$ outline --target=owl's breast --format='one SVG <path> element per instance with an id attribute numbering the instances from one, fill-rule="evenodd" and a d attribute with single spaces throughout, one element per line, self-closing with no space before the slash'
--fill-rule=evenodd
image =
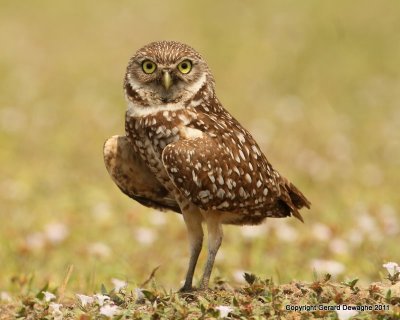
<path id="1" fill-rule="evenodd" d="M 177 141 L 182 138 L 186 138 L 192 123 L 197 121 L 198 114 L 194 109 L 164 110 L 157 112 L 140 116 L 132 116 L 127 113 L 126 118 L 126 132 L 127 136 L 131 137 L 133 143 L 139 148 L 143 141 L 148 139 L 153 147 L 155 152 L 161 157 L 162 150 L 169 144 Z"/>

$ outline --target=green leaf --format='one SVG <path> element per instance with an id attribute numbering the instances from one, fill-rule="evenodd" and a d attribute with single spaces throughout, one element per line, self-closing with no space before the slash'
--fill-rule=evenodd
<path id="1" fill-rule="evenodd" d="M 251 285 L 255 282 L 257 278 L 254 274 L 248 273 L 244 273 L 244 275 L 243 275 L 246 282 L 250 285 Z"/>
<path id="2" fill-rule="evenodd" d="M 114 293 L 115 294 L 110 295 L 110 299 L 117 305 L 119 306 L 123 304 L 124 302 L 124 300 L 118 295 Z"/>
<path id="3" fill-rule="evenodd" d="M 359 280 L 360 279 L 356 278 L 355 279 L 343 282 L 344 285 L 349 287 L 351 290 L 355 291 L 359 291 L 359 288 L 355 287 L 357 283 Z"/>
<path id="4" fill-rule="evenodd" d="M 392 293 L 391 289 L 389 289 L 386 294 L 386 297 L 385 298 L 388 303 L 390 303 L 392 297 Z"/>
<path id="5" fill-rule="evenodd" d="M 104 284 L 101 284 L 101 293 L 104 295 L 108 295 L 108 292 Z"/>
<path id="6" fill-rule="evenodd" d="M 39 291 L 36 295 L 35 297 L 40 300 L 43 300 L 44 299 L 44 295 L 43 292 L 48 290 L 49 284 L 48 282 L 47 282 L 44 287 L 40 290 Z"/>
<path id="7" fill-rule="evenodd" d="M 155 301 L 156 297 L 153 293 L 154 292 L 152 292 L 148 290 L 142 290 L 143 295 L 151 302 Z"/>
<path id="8" fill-rule="evenodd" d="M 328 282 L 332 277 L 332 275 L 328 273 L 326 273 L 324 277 L 324 282 Z"/>
<path id="9" fill-rule="evenodd" d="M 205 307 L 201 302 L 200 305 L 200 310 L 203 316 L 205 314 L 207 309 Z"/>

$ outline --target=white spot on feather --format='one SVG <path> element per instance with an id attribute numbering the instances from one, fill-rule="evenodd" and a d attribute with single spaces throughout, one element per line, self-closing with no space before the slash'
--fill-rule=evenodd
<path id="1" fill-rule="evenodd" d="M 226 192 L 222 189 L 218 189 L 217 194 L 216 193 L 217 197 L 218 197 L 222 199 L 224 197 L 225 193 Z"/>
<path id="2" fill-rule="evenodd" d="M 218 209 L 225 208 L 229 207 L 229 203 L 226 201 L 223 202 L 219 205 L 217 207 Z"/>
<path id="3" fill-rule="evenodd" d="M 241 149 L 239 149 L 239 153 L 240 157 L 244 160 L 246 160 L 245 156 L 244 155 L 244 154 Z"/>
<path id="4" fill-rule="evenodd" d="M 232 181 L 233 183 L 232 179 L 227 179 L 226 183 L 227 187 L 231 190 L 233 186 Z"/>
<path id="5" fill-rule="evenodd" d="M 203 132 L 200 130 L 194 128 L 188 127 L 184 127 L 182 131 L 183 131 L 183 135 L 188 139 L 192 139 L 201 138 L 203 136 Z"/>
<path id="6" fill-rule="evenodd" d="M 198 195 L 200 199 L 201 198 L 209 198 L 210 196 L 210 191 L 208 190 L 203 190 L 201 191 L 200 191 Z"/>
<path id="7" fill-rule="evenodd" d="M 208 172 L 208 176 L 212 183 L 215 183 L 215 178 L 212 172 Z"/>
<path id="8" fill-rule="evenodd" d="M 254 152 L 259 156 L 261 156 L 261 152 L 260 151 L 256 145 L 252 145 L 251 147 Z"/>
<path id="9" fill-rule="evenodd" d="M 240 142 L 244 143 L 245 142 L 245 138 L 243 134 L 239 132 L 236 133 L 236 134 Z"/>
<path id="10" fill-rule="evenodd" d="M 251 183 L 252 181 L 251 176 L 247 173 L 246 172 L 245 178 L 248 183 Z"/>

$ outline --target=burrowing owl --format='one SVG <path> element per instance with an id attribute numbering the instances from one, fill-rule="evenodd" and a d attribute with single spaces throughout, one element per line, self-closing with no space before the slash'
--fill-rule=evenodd
<path id="1" fill-rule="evenodd" d="M 223 237 L 222 224 L 251 225 L 259 224 L 268 217 L 287 217 L 292 215 L 302 221 L 299 211 L 302 207 L 310 208 L 310 203 L 299 190 L 272 167 L 249 132 L 222 106 L 215 93 L 213 76 L 200 54 L 187 45 L 172 41 L 152 42 L 140 49 L 129 61 L 124 81 L 125 96 L 128 104 L 126 115 L 126 136 L 114 136 L 105 142 L 104 156 L 107 169 L 117 186 L 126 194 L 143 205 L 160 209 L 169 209 L 182 214 L 188 230 L 191 254 L 185 282 L 182 291 L 191 290 L 194 271 L 202 246 L 203 236 L 202 221 L 208 226 L 208 257 L 199 288 L 207 288 L 214 261 Z"/>

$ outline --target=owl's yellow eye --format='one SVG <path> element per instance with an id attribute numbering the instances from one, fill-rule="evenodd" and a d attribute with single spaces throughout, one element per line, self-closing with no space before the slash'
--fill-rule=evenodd
<path id="1" fill-rule="evenodd" d="M 192 64 L 190 60 L 184 60 L 178 64 L 178 69 L 181 73 L 186 74 L 190 72 L 192 68 Z"/>
<path id="2" fill-rule="evenodd" d="M 142 64 L 142 68 L 145 73 L 147 74 L 151 74 L 155 71 L 157 66 L 156 65 L 155 63 L 149 60 L 145 60 Z"/>

